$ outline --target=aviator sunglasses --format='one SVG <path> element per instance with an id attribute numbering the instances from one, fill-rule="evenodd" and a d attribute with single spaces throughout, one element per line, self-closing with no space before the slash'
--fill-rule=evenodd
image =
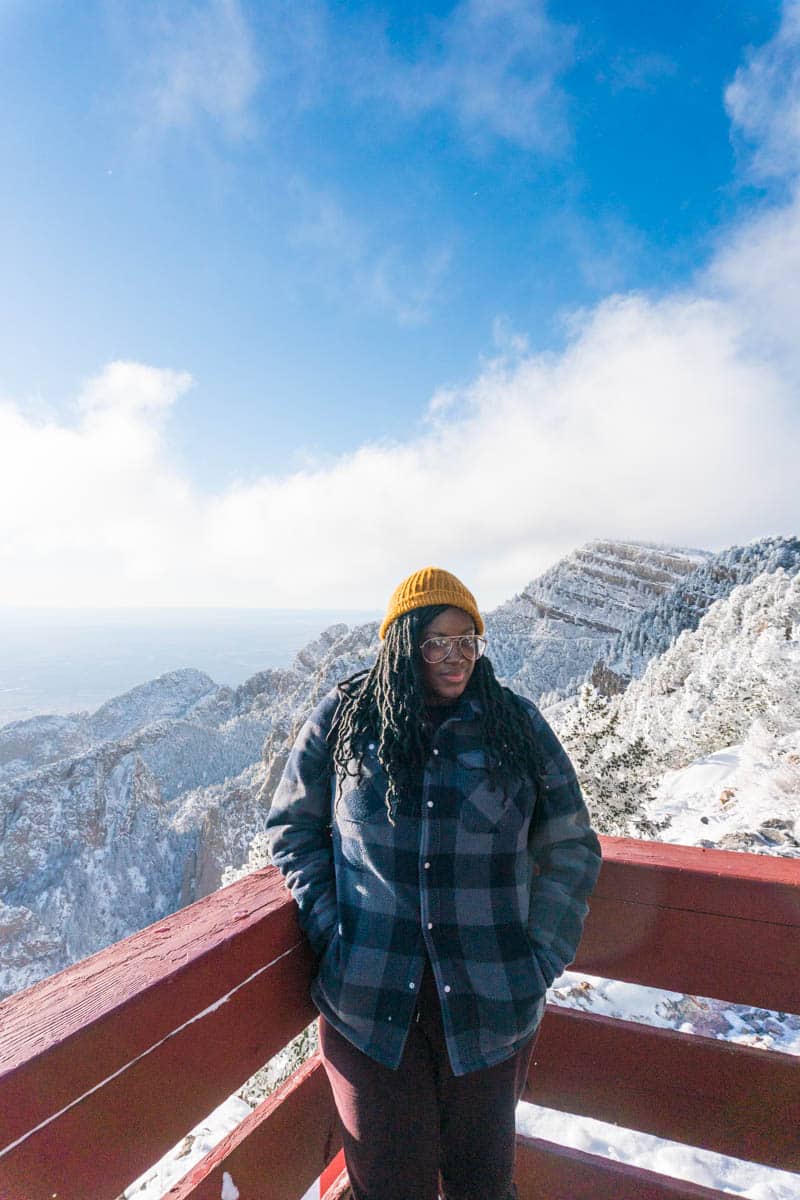
<path id="1" fill-rule="evenodd" d="M 457 643 L 461 657 L 473 662 L 480 658 L 486 649 L 486 640 L 481 636 L 473 635 L 458 635 L 454 636 L 442 635 L 430 638 L 420 644 L 420 650 L 424 661 L 430 664 L 440 663 L 449 658 Z"/>

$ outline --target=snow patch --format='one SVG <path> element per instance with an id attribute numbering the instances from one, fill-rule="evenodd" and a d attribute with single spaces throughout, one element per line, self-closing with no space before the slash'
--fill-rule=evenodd
<path id="1" fill-rule="evenodd" d="M 228 1172 L 223 1172 L 223 1182 L 221 1194 L 221 1200 L 239 1200 L 240 1193 Z"/>
<path id="2" fill-rule="evenodd" d="M 800 1196 L 800 1176 L 648 1135 L 590 1118 L 576 1116 L 521 1102 L 517 1109 L 516 1125 L 518 1133 L 530 1138 L 538 1138 L 671 1176 L 754 1200 L 798 1200 Z"/>

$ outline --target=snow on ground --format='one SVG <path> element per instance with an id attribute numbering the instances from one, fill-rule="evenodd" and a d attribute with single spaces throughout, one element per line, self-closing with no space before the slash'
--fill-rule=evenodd
<path id="1" fill-rule="evenodd" d="M 674 844 L 711 846 L 800 859 L 800 730 L 776 736 L 755 720 L 744 743 L 723 749 L 663 777 L 647 813 L 655 820 L 670 819 L 660 838 Z M 520 1132 L 657 1171 L 755 1200 L 800 1200 L 800 1175 L 771 1169 L 584 1118 L 573 1117 L 532 1105 L 519 1105 L 517 1127 Z M 549 997 L 552 1002 L 601 1014 L 800 1056 L 800 1014 L 779 1014 L 766 1010 L 567 972 L 555 981 Z"/>
<path id="2" fill-rule="evenodd" d="M 800 1196 L 800 1175 L 779 1171 L 629 1130 L 588 1118 L 576 1118 L 534 1105 L 521 1103 L 517 1111 L 517 1130 L 527 1136 L 540 1138 L 626 1163 L 634 1163 L 640 1167 L 755 1200 L 798 1200 Z"/>
<path id="3" fill-rule="evenodd" d="M 158 1200 L 186 1174 L 251 1112 L 252 1107 L 235 1094 L 222 1103 L 201 1123 L 197 1126 L 156 1164 L 125 1189 L 118 1200 Z M 225 1171 L 221 1200 L 234 1200 L 239 1194 L 235 1186 L 235 1180 Z M 318 1200 L 319 1190 L 316 1184 L 300 1200 Z"/>
<path id="4" fill-rule="evenodd" d="M 777 1170 L 648 1135 L 584 1117 L 575 1117 L 534 1105 L 520 1104 L 517 1111 L 517 1128 L 519 1132 L 711 1187 L 755 1200 L 800 1200 L 800 1175 Z M 774 1013 L 767 1010 L 736 1006 L 719 1000 L 690 996 L 566 971 L 554 984 L 548 999 L 556 1004 L 641 1023 L 722 1039 L 763 1049 L 773 1049 L 800 1056 L 800 1015 Z"/>
<path id="5" fill-rule="evenodd" d="M 573 1116 L 522 1102 L 517 1109 L 517 1129 L 521 1133 L 642 1167 L 754 1200 L 800 1200 L 800 1176 L 676 1143 L 592 1119 Z M 220 1106 L 175 1149 L 123 1193 L 124 1200 L 157 1200 L 229 1132 L 251 1109 L 237 1097 L 233 1097 Z M 319 1189 L 314 1184 L 301 1200 L 317 1200 Z"/>
<path id="6" fill-rule="evenodd" d="M 548 999 L 557 1005 L 590 1011 L 596 1014 L 728 1041 L 761 1049 L 771 1049 L 800 1056 L 800 1015 L 774 1012 L 766 1009 L 732 1004 L 723 1000 L 689 995 L 570 972 L 565 972 L 551 987 Z"/>
<path id="7" fill-rule="evenodd" d="M 647 815 L 656 820 L 669 818 L 669 824 L 660 836 L 663 841 L 686 845 L 712 845 L 725 849 L 747 849 L 763 854 L 800 857 L 800 730 L 775 737 L 758 721 L 754 721 L 745 743 L 718 750 L 680 770 L 667 772 L 661 780 L 655 798 L 646 808 Z"/>
<path id="8" fill-rule="evenodd" d="M 119 1200 L 158 1200 L 247 1116 L 252 1110 L 250 1105 L 235 1095 L 226 1100 L 198 1125 L 156 1164 L 125 1190 Z"/>

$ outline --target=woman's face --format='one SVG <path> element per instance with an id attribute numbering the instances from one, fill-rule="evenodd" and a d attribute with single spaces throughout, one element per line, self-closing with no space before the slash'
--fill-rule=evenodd
<path id="1" fill-rule="evenodd" d="M 432 664 L 422 660 L 422 670 L 427 703 L 435 705 L 454 702 L 462 695 L 472 674 L 475 663 L 462 656 L 456 642 L 448 657 L 443 662 Z M 475 626 L 471 616 L 459 608 L 449 607 L 422 629 L 420 644 L 430 638 L 438 636 L 461 636 L 475 633 Z"/>

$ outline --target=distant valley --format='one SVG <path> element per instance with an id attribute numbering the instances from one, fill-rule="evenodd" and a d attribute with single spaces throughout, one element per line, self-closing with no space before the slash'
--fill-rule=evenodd
<path id="1" fill-rule="evenodd" d="M 235 687 L 263 668 L 287 664 L 293 655 L 322 629 L 335 622 L 360 623 L 378 614 L 335 610 L 228 609 L 211 608 L 114 609 L 0 608 L 0 726 L 41 714 L 63 714 L 97 709 L 101 704 L 151 678 L 186 666 L 204 671 L 218 683 Z"/>

